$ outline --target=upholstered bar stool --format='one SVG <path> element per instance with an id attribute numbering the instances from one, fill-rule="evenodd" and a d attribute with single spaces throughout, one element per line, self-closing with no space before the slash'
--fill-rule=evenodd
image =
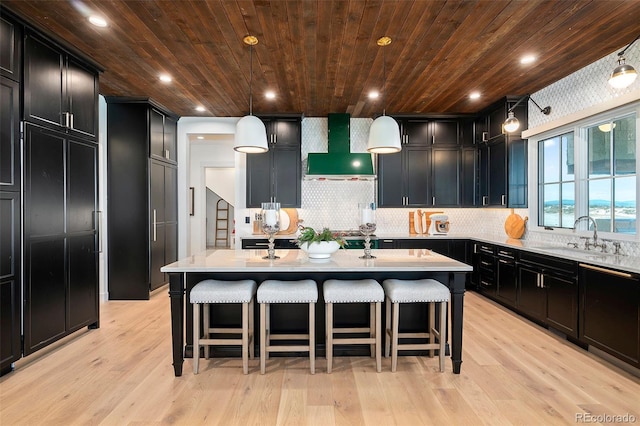
<path id="1" fill-rule="evenodd" d="M 242 353 L 243 373 L 248 375 L 248 358 L 254 358 L 253 341 L 254 333 L 253 318 L 254 302 L 257 286 L 256 282 L 252 280 L 230 281 L 224 281 L 208 279 L 200 282 L 194 286 L 190 293 L 190 301 L 193 305 L 193 364 L 194 374 L 198 374 L 200 346 L 205 346 L 205 358 L 209 359 L 209 351 L 207 346 L 220 345 L 242 345 Z M 240 328 L 216 328 L 210 326 L 210 304 L 227 304 L 229 303 L 242 304 L 242 324 Z M 210 334 L 241 334 L 241 338 L 212 338 Z M 203 305 L 203 337 L 200 336 L 200 305 Z"/>
<path id="2" fill-rule="evenodd" d="M 305 280 L 291 281 L 269 280 L 263 281 L 258 288 L 257 295 L 257 300 L 260 305 L 260 356 L 261 374 L 265 374 L 266 366 L 266 360 L 271 352 L 309 351 L 311 375 L 315 373 L 315 307 L 318 297 L 317 285 L 314 280 L 307 279 Z M 286 304 L 289 303 L 308 304 L 309 319 L 308 324 L 308 333 L 278 334 L 272 334 L 270 328 L 270 314 L 271 304 Z M 308 344 L 284 344 L 272 345 L 273 340 L 306 340 Z"/>
<path id="3" fill-rule="evenodd" d="M 434 279 L 410 280 L 388 279 L 383 282 L 384 291 L 386 296 L 386 330 L 387 338 L 385 348 L 385 357 L 389 356 L 390 348 L 392 359 L 392 372 L 396 372 L 398 350 L 429 350 L 432 357 L 434 348 L 439 351 L 439 363 L 440 371 L 444 372 L 447 303 L 450 297 L 449 289 L 444 285 Z M 429 327 L 428 332 L 416 333 L 399 333 L 399 308 L 401 303 L 429 303 Z M 428 343 L 399 343 L 399 338 L 419 339 L 428 339 Z M 440 313 L 439 328 L 435 329 L 435 303 L 440 303 Z"/>
<path id="4" fill-rule="evenodd" d="M 325 302 L 327 373 L 331 373 L 333 356 L 333 346 L 337 344 L 370 344 L 371 356 L 376 358 L 376 371 L 381 372 L 381 303 L 384 299 L 384 290 L 377 281 L 372 279 L 354 280 L 343 280 L 331 279 L 324 282 L 323 287 L 323 294 Z M 333 307 L 334 303 L 369 303 L 370 318 L 368 327 L 334 327 L 333 320 Z M 335 334 L 343 334 L 345 333 L 367 333 L 368 337 L 334 337 Z"/>

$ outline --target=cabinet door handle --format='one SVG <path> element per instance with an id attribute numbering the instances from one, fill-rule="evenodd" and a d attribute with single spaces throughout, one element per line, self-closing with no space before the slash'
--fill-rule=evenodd
<path id="1" fill-rule="evenodd" d="M 157 241 L 157 213 L 156 209 L 153 209 L 153 240 L 154 242 Z"/>
<path id="2" fill-rule="evenodd" d="M 489 203 L 487 203 L 488 196 L 482 196 L 482 205 L 485 206 Z"/>
<path id="3" fill-rule="evenodd" d="M 97 249 L 96 250 L 97 253 L 102 253 L 102 211 L 94 211 L 94 228 L 96 232 Z"/>
<path id="4" fill-rule="evenodd" d="M 70 118 L 70 128 L 74 129 L 75 128 L 74 125 L 74 114 L 72 113 L 69 114 Z"/>
<path id="5" fill-rule="evenodd" d="M 579 266 L 584 268 L 616 276 L 627 278 L 633 278 L 632 274 L 616 271 L 598 267 L 586 264 L 579 263 Z"/>
<path id="6" fill-rule="evenodd" d="M 165 152 L 165 157 L 166 159 L 170 159 L 170 153 L 168 149 L 166 149 Z"/>
<path id="7" fill-rule="evenodd" d="M 436 197 L 434 197 L 436 196 L 432 197 L 432 205 L 436 205 Z"/>
<path id="8" fill-rule="evenodd" d="M 544 276 L 543 274 L 539 274 L 540 278 L 540 288 L 545 288 L 544 280 Z"/>
<path id="9" fill-rule="evenodd" d="M 506 204 L 506 196 L 504 193 L 501 197 L 501 204 L 504 205 Z"/>
<path id="10" fill-rule="evenodd" d="M 70 114 L 69 112 L 65 112 L 65 127 L 69 128 L 70 126 Z"/>

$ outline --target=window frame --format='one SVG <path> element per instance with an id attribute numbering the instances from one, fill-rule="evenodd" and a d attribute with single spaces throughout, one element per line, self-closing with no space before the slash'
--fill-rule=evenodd
<path id="1" fill-rule="evenodd" d="M 554 232 L 558 234 L 591 236 L 592 231 L 579 231 L 574 232 L 572 228 L 552 228 L 539 225 L 539 216 L 541 209 L 539 202 L 539 173 L 540 167 L 538 151 L 539 142 L 573 132 L 574 141 L 575 193 L 575 218 L 588 214 L 588 161 L 587 128 L 620 118 L 635 113 L 636 124 L 636 234 L 630 234 L 618 233 L 598 230 L 598 234 L 603 238 L 626 241 L 640 241 L 640 179 L 640 100 L 635 102 L 578 120 L 529 137 L 529 156 L 530 160 L 529 175 L 529 196 L 530 230 L 537 232 Z"/>

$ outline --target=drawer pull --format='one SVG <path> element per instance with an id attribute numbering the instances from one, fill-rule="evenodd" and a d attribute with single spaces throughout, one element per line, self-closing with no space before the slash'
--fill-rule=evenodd
<path id="1" fill-rule="evenodd" d="M 633 278 L 632 274 L 616 271 L 611 270 L 594 266 L 580 263 L 579 266 L 588 269 L 608 274 L 626 278 Z"/>

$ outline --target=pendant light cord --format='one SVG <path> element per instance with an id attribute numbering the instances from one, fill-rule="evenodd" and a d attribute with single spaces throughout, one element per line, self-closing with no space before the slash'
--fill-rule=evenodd
<path id="1" fill-rule="evenodd" d="M 626 50 L 630 48 L 639 38 L 640 40 L 640 34 L 631 42 L 621 51 L 616 55 L 620 57 L 621 57 L 625 54 Z"/>
<path id="2" fill-rule="evenodd" d="M 252 115 L 252 53 L 253 47 L 254 46 L 250 45 L 250 100 L 249 98 L 250 110 L 249 115 Z"/>
<path id="3" fill-rule="evenodd" d="M 382 96 L 383 110 L 383 116 L 386 115 L 386 55 L 384 47 L 383 48 L 383 92 Z"/>

